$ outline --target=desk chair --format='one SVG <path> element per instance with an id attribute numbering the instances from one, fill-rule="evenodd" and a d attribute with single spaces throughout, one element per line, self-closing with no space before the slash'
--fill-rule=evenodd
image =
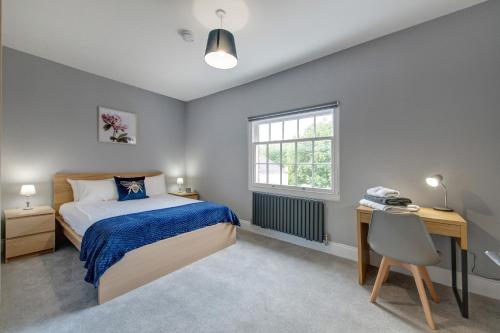
<path id="1" fill-rule="evenodd" d="M 425 225 L 416 214 L 392 214 L 381 211 L 373 211 L 371 223 L 369 229 L 368 238 L 368 242 L 370 246 L 374 251 L 383 256 L 382 261 L 376 279 L 371 296 L 371 302 L 375 302 L 381 286 L 388 276 L 390 270 L 390 266 L 395 265 L 409 270 L 412 274 L 415 280 L 427 323 L 431 329 L 437 329 L 432 316 L 423 281 L 424 281 L 434 302 L 438 303 L 440 300 L 436 293 L 429 275 L 425 266 L 437 264 L 440 259 Z"/>

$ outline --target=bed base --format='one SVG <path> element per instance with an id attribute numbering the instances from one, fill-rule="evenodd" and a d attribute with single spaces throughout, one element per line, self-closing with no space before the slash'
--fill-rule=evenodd
<path id="1" fill-rule="evenodd" d="M 62 217 L 62 216 L 58 215 L 57 217 L 56 215 L 56 220 L 59 224 L 62 230 L 63 235 L 75 246 L 78 251 L 80 251 L 81 247 L 82 237 L 75 232 L 70 226 L 70 225 L 66 223 Z"/>
<path id="2" fill-rule="evenodd" d="M 98 304 L 102 304 L 139 287 L 225 248 L 235 243 L 236 239 L 236 227 L 229 223 L 221 223 L 189 232 L 144 246 L 127 253 L 123 258 L 108 269 L 99 280 L 98 293 Z M 63 233 L 79 251 L 82 238 L 66 223 L 62 217 L 58 215 L 57 220 L 62 228 Z"/>

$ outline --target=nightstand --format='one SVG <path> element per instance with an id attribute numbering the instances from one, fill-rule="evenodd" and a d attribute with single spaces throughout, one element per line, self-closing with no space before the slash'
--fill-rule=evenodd
<path id="1" fill-rule="evenodd" d="M 39 206 L 30 210 L 16 209 L 9 209 L 5 210 L 5 263 L 13 258 L 29 254 L 39 254 L 55 250 L 55 210 L 48 206 Z"/>
<path id="2" fill-rule="evenodd" d="M 191 193 L 183 192 L 169 192 L 169 194 L 173 195 L 187 198 L 197 200 L 199 200 L 199 193 L 195 192 L 189 192 Z"/>

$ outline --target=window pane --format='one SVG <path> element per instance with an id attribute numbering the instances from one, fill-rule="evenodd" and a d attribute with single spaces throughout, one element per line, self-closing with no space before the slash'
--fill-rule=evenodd
<path id="1" fill-rule="evenodd" d="M 312 165 L 298 165 L 297 168 L 297 185 L 303 187 L 311 187 L 312 185 Z"/>
<path id="2" fill-rule="evenodd" d="M 322 137 L 333 136 L 333 117 L 332 113 L 327 115 L 316 116 L 316 137 Z"/>
<path id="3" fill-rule="evenodd" d="M 279 143 L 277 144 L 269 144 L 269 162 L 271 163 L 275 163 L 280 164 L 281 162 L 281 158 L 280 145 Z"/>
<path id="4" fill-rule="evenodd" d="M 307 141 L 303 142 L 298 142 L 297 145 L 297 163 L 312 163 L 312 141 Z"/>
<path id="5" fill-rule="evenodd" d="M 282 162 L 284 165 L 288 165 L 295 164 L 295 143 L 291 142 L 293 143 L 283 143 L 282 146 Z"/>
<path id="6" fill-rule="evenodd" d="M 281 122 L 273 122 L 275 123 L 271 123 L 271 141 L 278 141 L 282 140 L 282 127 L 283 123 Z"/>
<path id="7" fill-rule="evenodd" d="M 331 162 L 331 140 L 323 140 L 319 141 L 315 141 L 314 146 L 314 162 L 317 163 L 327 163 Z"/>
<path id="8" fill-rule="evenodd" d="M 318 165 L 314 165 L 314 187 L 321 188 L 331 189 L 332 188 L 331 179 L 331 164 L 322 164 Z"/>
<path id="9" fill-rule="evenodd" d="M 275 184 L 279 185 L 280 183 L 280 164 L 269 164 L 269 179 L 268 183 L 271 184 Z"/>
<path id="10" fill-rule="evenodd" d="M 284 140 L 289 140 L 298 138 L 297 137 L 297 120 L 295 119 L 293 120 L 289 120 L 284 122 Z"/>
<path id="11" fill-rule="evenodd" d="M 284 165 L 282 171 L 282 185 L 296 185 L 296 166 L 294 165 Z"/>
<path id="12" fill-rule="evenodd" d="M 255 172 L 256 170 L 255 181 L 257 183 L 267 183 L 267 173 L 266 168 L 267 170 L 267 164 L 256 164 Z"/>
<path id="13" fill-rule="evenodd" d="M 258 163 L 266 163 L 267 161 L 267 145 L 265 144 L 257 144 L 256 147 L 256 154 L 255 161 Z"/>
<path id="14" fill-rule="evenodd" d="M 299 119 L 299 138 L 307 138 L 314 137 L 314 118 L 312 117 L 310 118 L 305 118 Z"/>
<path id="15" fill-rule="evenodd" d="M 264 142 L 269 141 L 269 125 L 267 122 L 266 124 L 262 124 L 258 125 L 258 141 L 260 142 Z"/>

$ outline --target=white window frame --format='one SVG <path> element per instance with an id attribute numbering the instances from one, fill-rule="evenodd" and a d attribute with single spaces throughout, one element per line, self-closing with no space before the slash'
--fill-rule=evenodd
<path id="1" fill-rule="evenodd" d="M 253 142 L 253 125 L 257 125 L 263 123 L 271 123 L 278 120 L 283 122 L 283 132 L 284 130 L 284 121 L 288 119 L 292 119 L 309 118 L 311 114 L 321 112 L 321 108 L 298 114 L 293 114 L 288 116 L 278 115 L 275 117 L 259 120 L 249 121 L 248 126 L 248 186 L 250 191 L 294 196 L 318 199 L 332 201 L 340 201 L 339 180 L 339 105 L 336 106 L 325 106 L 323 110 L 333 109 L 333 137 L 327 137 L 327 139 L 332 140 L 332 189 L 324 189 L 308 187 L 304 187 L 281 185 L 264 184 L 255 182 L 255 169 L 256 165 L 255 156 L 255 146 L 259 142 Z M 320 140 L 323 138 L 306 138 L 302 139 L 294 139 L 289 141 L 295 142 Z M 268 141 L 264 144 L 280 143 L 287 142 L 287 140 L 282 140 L 278 141 Z M 280 171 L 280 177 L 282 177 L 282 171 Z"/>

